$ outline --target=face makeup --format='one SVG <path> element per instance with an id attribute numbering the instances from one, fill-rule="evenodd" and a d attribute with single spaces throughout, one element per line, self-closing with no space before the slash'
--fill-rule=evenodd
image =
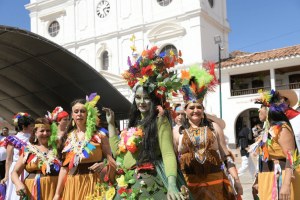
<path id="1" fill-rule="evenodd" d="M 86 123 L 87 113 L 86 109 L 84 105 L 85 104 L 78 103 L 76 104 L 72 107 L 72 117 L 77 125 L 85 124 Z"/>
<path id="2" fill-rule="evenodd" d="M 150 98 L 146 90 L 143 89 L 143 87 L 139 87 L 136 92 L 135 97 L 135 101 L 138 108 L 141 113 L 146 113 L 150 110 L 150 106 L 151 102 Z"/>

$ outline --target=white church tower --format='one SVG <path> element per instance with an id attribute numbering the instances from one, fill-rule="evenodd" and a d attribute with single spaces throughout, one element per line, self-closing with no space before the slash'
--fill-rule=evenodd
<path id="1" fill-rule="evenodd" d="M 31 23 L 31 31 L 51 40 L 64 47 L 78 56 L 97 70 L 105 77 L 123 94 L 128 97 L 128 87 L 123 81 L 120 74 L 128 68 L 127 63 L 127 58 L 132 52 L 130 48 L 133 45 L 130 39 L 133 34 L 136 36 L 135 45 L 138 51 L 148 47 L 157 46 L 163 50 L 163 51 L 173 49 L 174 53 L 181 49 L 184 63 L 176 65 L 176 69 L 184 69 L 196 63 L 201 65 L 207 61 L 217 61 L 218 57 L 218 47 L 214 41 L 214 36 L 220 35 L 222 40 L 222 46 L 226 48 L 222 53 L 222 58 L 229 57 L 228 38 L 228 34 L 231 32 L 227 18 L 226 0 L 30 0 L 32 1 L 24 7 L 30 11 Z"/>

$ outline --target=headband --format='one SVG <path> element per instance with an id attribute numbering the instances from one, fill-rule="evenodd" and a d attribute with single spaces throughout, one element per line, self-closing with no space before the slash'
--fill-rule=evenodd
<path id="1" fill-rule="evenodd" d="M 35 128 L 51 128 L 50 124 L 35 124 Z"/>

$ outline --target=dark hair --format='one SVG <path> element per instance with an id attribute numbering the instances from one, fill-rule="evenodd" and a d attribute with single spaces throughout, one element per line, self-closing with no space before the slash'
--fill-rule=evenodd
<path id="1" fill-rule="evenodd" d="M 19 118 L 18 119 L 18 123 L 15 127 L 15 131 L 19 132 L 22 131 L 23 131 L 23 125 L 27 128 L 30 124 L 34 123 L 34 119 L 30 116 L 23 116 Z"/>
<path id="2" fill-rule="evenodd" d="M 201 119 L 200 126 L 208 126 L 211 131 L 215 131 L 214 130 L 212 122 L 209 121 L 206 116 L 205 112 L 202 114 L 204 114 L 204 118 Z M 184 118 L 182 125 L 182 126 L 179 127 L 179 133 L 182 134 L 182 132 L 185 128 L 186 129 L 190 128 L 191 124 L 190 126 L 189 119 L 187 118 L 188 117 Z M 185 110 L 188 106 L 188 103 L 185 107 Z M 205 107 L 202 104 L 203 108 Z"/>
<path id="3" fill-rule="evenodd" d="M 270 125 L 277 125 L 275 124 L 285 122 L 291 129 L 294 132 L 289 120 L 283 111 L 273 110 L 269 109 L 268 116 L 268 120 L 270 121 Z M 279 93 L 277 92 L 275 92 L 270 101 L 271 102 L 279 103 L 280 102 Z M 294 134 L 295 149 L 297 148 L 295 136 Z"/>
<path id="4" fill-rule="evenodd" d="M 45 118 L 37 118 L 34 123 L 37 124 L 41 124 L 48 125 L 46 124 L 52 125 L 52 123 L 49 119 Z M 35 134 L 38 128 L 36 126 L 33 130 L 33 133 L 32 131 L 31 135 L 29 139 L 29 142 L 32 144 L 37 144 L 38 142 L 39 141 L 34 142 L 35 140 Z"/>
<path id="5" fill-rule="evenodd" d="M 166 101 L 164 100 L 160 101 L 153 91 L 152 93 L 148 94 L 150 98 L 150 109 L 145 118 L 141 121 L 141 113 L 137 107 L 135 99 L 134 100 L 131 107 L 129 117 L 129 127 L 143 126 L 144 135 L 142 141 L 142 145 L 141 150 L 137 158 L 137 165 L 139 165 L 145 161 L 150 162 L 155 164 L 158 159 L 156 155 L 155 156 L 156 149 L 158 142 L 158 131 L 159 127 L 157 127 L 158 118 L 162 122 L 166 116 L 168 118 L 170 123 L 170 113 L 165 110 L 165 115 L 159 118 L 157 116 L 158 114 L 157 105 L 161 105 Z M 145 91 L 149 91 L 147 87 L 143 87 L 144 92 Z M 140 87 L 142 86 L 138 86 L 137 89 Z"/>
<path id="6" fill-rule="evenodd" d="M 3 127 L 2 130 L 4 129 L 9 130 L 8 127 Z"/>

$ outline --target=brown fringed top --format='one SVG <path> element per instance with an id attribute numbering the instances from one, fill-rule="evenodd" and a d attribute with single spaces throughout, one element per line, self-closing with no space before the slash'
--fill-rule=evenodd
<path id="1" fill-rule="evenodd" d="M 206 145 L 205 143 L 204 145 L 205 139 L 198 134 L 205 131 L 205 127 L 201 127 L 195 128 L 190 127 L 188 130 L 190 135 L 191 135 L 193 142 L 197 137 L 199 143 L 198 147 L 194 148 L 194 147 L 193 143 L 185 130 L 183 131 L 182 146 L 187 148 L 188 150 L 187 152 L 183 154 L 180 158 L 180 164 L 181 170 L 186 170 L 190 168 L 194 168 L 193 169 L 198 176 L 205 179 L 209 173 L 211 169 L 212 165 L 214 165 L 220 168 L 221 168 L 219 155 L 217 151 L 216 150 L 212 148 L 212 144 L 214 143 L 215 137 L 211 130 L 207 127 Z M 202 164 L 196 160 L 195 155 L 194 149 L 201 149 L 204 150 L 204 154 L 198 153 L 198 154 L 201 160 L 202 160 L 202 156 L 206 156 L 206 159 L 203 164 Z"/>

